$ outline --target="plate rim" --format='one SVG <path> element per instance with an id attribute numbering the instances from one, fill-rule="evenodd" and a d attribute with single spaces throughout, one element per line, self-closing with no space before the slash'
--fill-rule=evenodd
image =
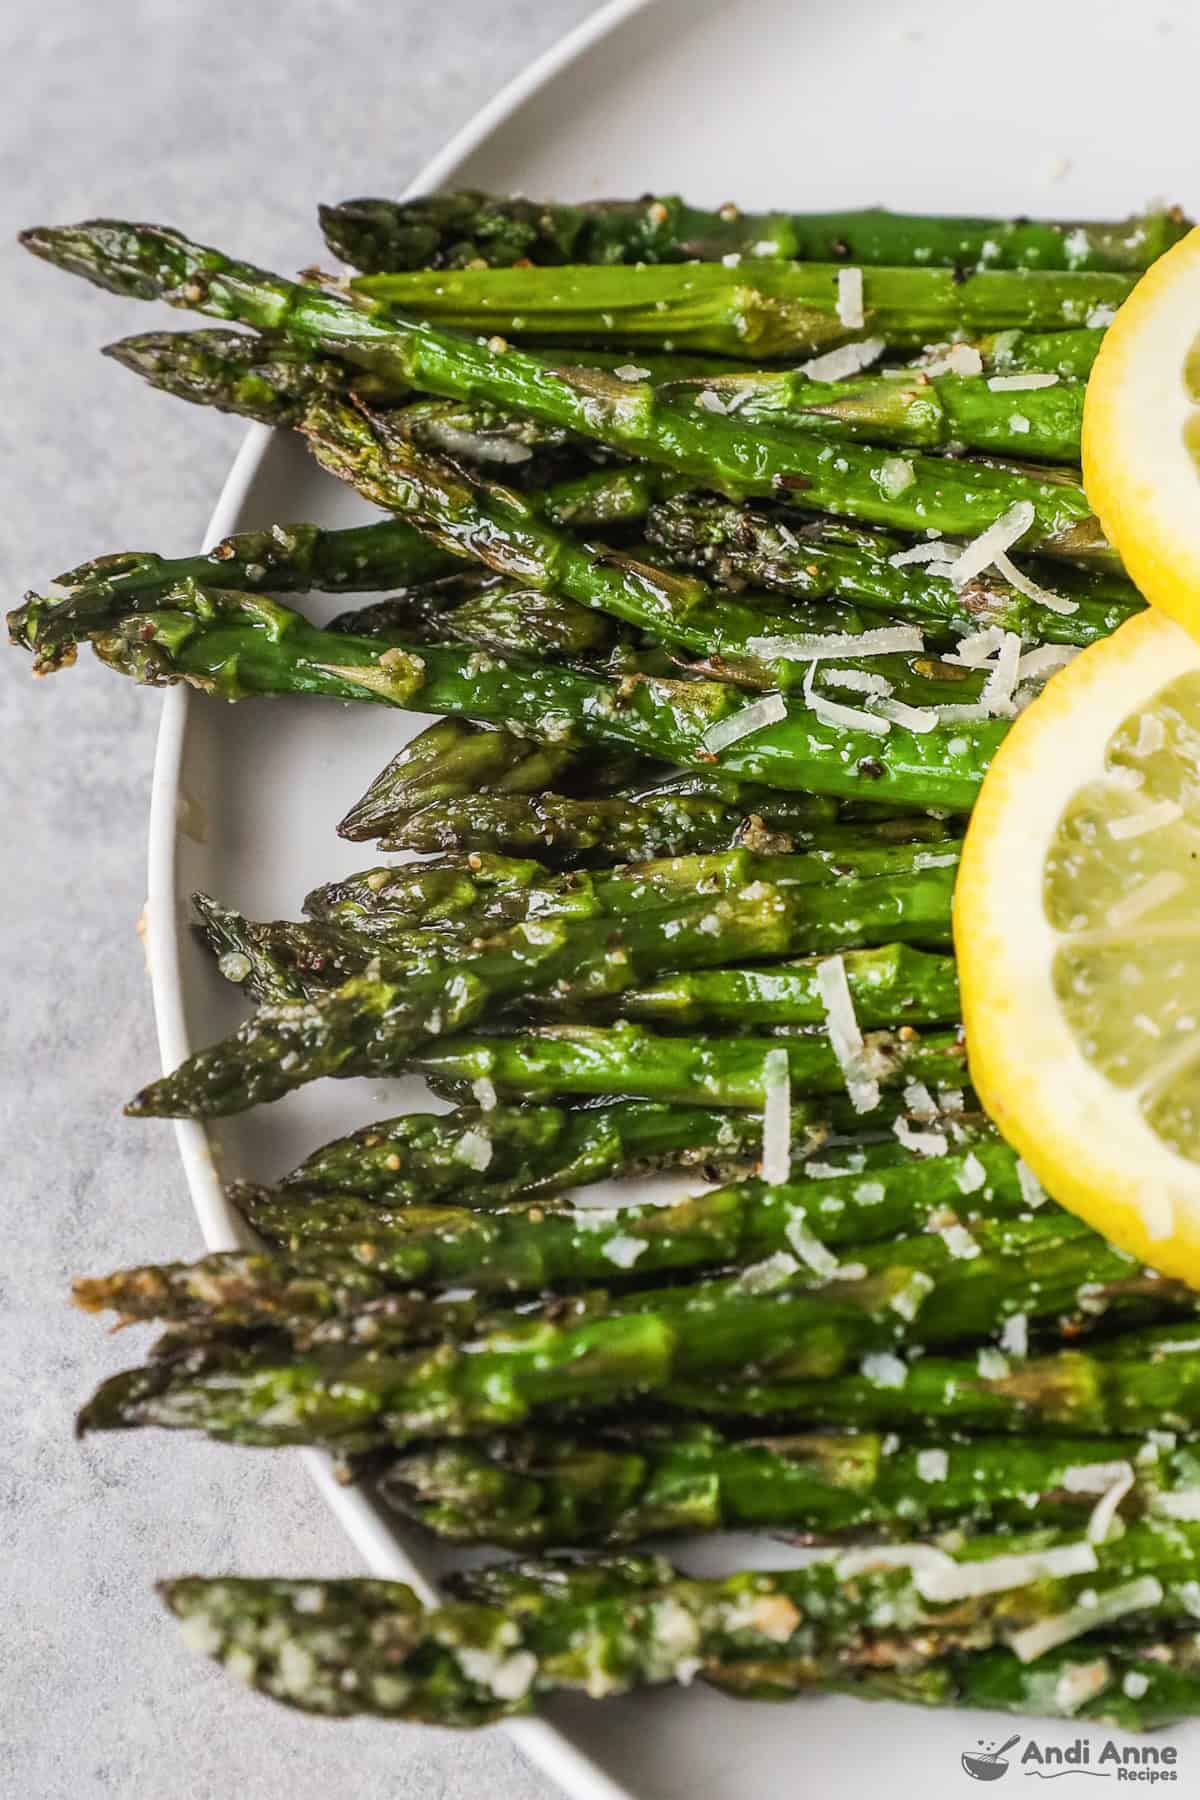
<path id="1" fill-rule="evenodd" d="M 147 851 L 146 949 L 160 1062 L 165 1074 L 192 1052 L 185 1016 L 176 879 L 181 769 L 192 699 L 187 687 L 174 687 L 164 696 L 152 772 Z M 609 0 L 539 55 L 478 110 L 419 171 L 405 194 L 436 190 L 522 106 L 621 25 L 656 4 L 658 0 Z M 364 1495 L 337 1482 L 330 1457 L 313 1449 L 298 1452 L 316 1489 L 373 1574 L 406 1581 L 429 1601 L 436 1591 L 411 1561 L 401 1540 Z M 630 1790 L 617 1782 L 545 1718 L 503 1721 L 504 1731 L 539 1769 L 580 1800 L 631 1800 Z M 190 1196 L 207 1250 L 237 1249 L 242 1243 L 234 1214 L 225 1197 L 206 1127 L 198 1120 L 175 1120 L 175 1138 Z M 253 423 L 239 446 L 201 540 L 206 549 L 234 531 L 241 509 L 278 433 L 269 426 Z"/>

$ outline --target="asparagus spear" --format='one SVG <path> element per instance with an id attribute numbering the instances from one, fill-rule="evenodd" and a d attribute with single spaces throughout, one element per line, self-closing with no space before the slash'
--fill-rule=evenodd
<path id="1" fill-rule="evenodd" d="M 1005 1145 L 971 1135 L 971 1150 L 914 1166 L 914 1160 L 874 1163 L 866 1180 L 853 1173 L 768 1187 L 757 1181 L 744 1182 L 669 1204 L 575 1210 L 565 1203 L 497 1213 L 470 1206 L 409 1207 L 380 1218 L 377 1205 L 351 1206 L 295 1195 L 251 1197 L 247 1212 L 256 1229 L 298 1257 L 310 1252 L 361 1262 L 383 1280 L 417 1286 L 468 1283 L 478 1292 L 565 1288 L 622 1280 L 622 1256 L 633 1248 L 631 1268 L 638 1280 L 652 1274 L 746 1264 L 812 1242 L 850 1246 L 926 1227 L 931 1219 L 970 1211 L 964 1192 L 974 1180 L 997 1216 L 1012 1215 L 1024 1206 L 1013 1155 Z M 479 1130 L 472 1148 L 480 1162 L 489 1148 L 486 1130 Z M 211 1278 L 185 1269 L 181 1280 L 206 1288 Z M 118 1287 L 111 1285 L 116 1310 L 123 1310 Z M 822 1268 L 837 1259 L 815 1257 Z"/>
<path id="2" fill-rule="evenodd" d="M 90 596 L 77 607 L 74 597 L 46 603 L 33 597 L 8 616 L 11 640 L 35 653 L 35 672 L 46 673 L 72 662 L 77 642 L 89 637 L 106 664 L 147 684 L 164 685 L 182 680 L 231 700 L 253 693 L 306 693 L 346 699 L 460 715 L 522 729 L 544 742 L 609 744 L 695 769 L 713 765 L 705 734 L 742 705 L 736 689 L 718 682 L 676 681 L 640 674 L 612 684 L 554 666 L 510 663 L 461 649 L 423 648 L 420 656 L 368 639 L 317 630 L 282 604 L 252 594 L 216 592 L 185 584 L 172 591 L 170 608 L 124 616 L 112 601 L 98 614 Z M 991 756 L 1008 728 L 1004 720 L 964 723 L 918 734 L 896 726 L 884 737 L 823 724 L 810 710 L 792 705 L 780 721 L 750 732 L 720 753 L 721 773 L 791 790 L 862 797 L 907 809 L 969 810 Z"/>
<path id="3" fill-rule="evenodd" d="M 379 837 L 425 806 L 457 801 L 467 795 L 538 793 L 552 783 L 562 781 L 584 761 L 567 746 L 536 745 L 502 730 L 489 730 L 462 719 L 440 719 L 415 736 L 386 767 L 338 825 L 339 835 L 355 840 Z"/>
<path id="4" fill-rule="evenodd" d="M 714 969 L 664 977 L 648 987 L 622 995 L 618 1003 L 622 1016 L 676 1027 L 712 1023 L 740 1025 L 823 1025 L 826 1015 L 818 980 L 819 958 L 759 967 Z M 926 953 L 907 944 L 894 944 L 844 953 L 842 961 L 859 1026 L 950 1024 L 960 1016 L 956 968 L 953 957 Z"/>
<path id="5" fill-rule="evenodd" d="M 706 1665 L 702 1679 L 732 1697 L 780 1700 L 819 1690 L 866 1700 L 891 1700 L 929 1706 L 964 1706 L 1028 1715 L 1080 1719 L 1133 1732 L 1177 1723 L 1194 1715 L 1200 1702 L 1195 1646 L 1187 1639 L 1167 1636 L 1133 1639 L 1094 1635 L 1025 1664 L 1010 1650 L 998 1649 L 946 1657 L 917 1668 L 883 1671 L 868 1667 L 861 1671 L 815 1666 L 810 1660 Z M 984 1756 L 980 1766 L 1004 1769 Z"/>
<path id="6" fill-rule="evenodd" d="M 548 271 L 534 267 L 366 274 L 344 285 L 370 302 L 467 331 L 507 332 L 536 340 L 579 340 L 765 360 L 808 355 L 869 337 L 917 347 L 941 336 L 1015 328 L 1043 331 L 1087 324 L 1099 308 L 1116 309 L 1127 296 L 1137 278 L 1132 273 L 986 270 L 963 276 L 956 269 L 873 267 L 862 270 L 862 310 L 852 324 L 844 319 L 836 264 L 757 260 L 732 268 L 719 263 L 609 268 L 582 264 Z"/>
<path id="7" fill-rule="evenodd" d="M 455 401 L 414 399 L 410 390 L 342 361 L 250 334 L 213 329 L 179 333 L 153 332 L 126 338 L 106 347 L 104 353 L 160 390 L 187 401 L 282 427 L 298 426 L 311 400 L 320 394 L 367 401 L 394 408 L 393 425 L 416 443 L 468 462 L 503 467 L 511 479 L 542 473 L 547 455 L 579 448 L 579 441 L 563 430 L 486 406 L 473 407 Z"/>
<path id="8" fill-rule="evenodd" d="M 423 865 L 385 865 L 339 878 L 312 891 L 305 899 L 305 912 L 324 924 L 386 940 L 395 925 L 442 922 L 459 935 L 470 937 L 487 924 L 510 924 L 527 917 L 622 917 L 698 895 L 734 892 L 758 880 L 786 889 L 823 885 L 832 881 L 902 878 L 957 864 L 960 848 L 937 821 L 916 821 L 901 832 L 902 821 L 829 827 L 820 842 L 798 853 L 757 852 L 744 847 L 632 862 L 607 870 L 555 873 L 540 863 L 485 853 Z"/>
<path id="9" fill-rule="evenodd" d="M 270 1203 L 281 1220 L 294 1205 L 312 1211 L 321 1198 L 361 1201 L 363 1218 L 381 1221 L 393 1210 L 446 1199 L 478 1209 L 559 1194 L 566 1189 L 612 1177 L 680 1166 L 732 1175 L 751 1172 L 761 1153 L 761 1122 L 711 1108 L 682 1108 L 632 1102 L 612 1107 L 566 1110 L 548 1105 L 463 1107 L 444 1115 L 412 1113 L 376 1122 L 320 1147 L 271 1189 L 234 1188 L 234 1196 L 252 1209 Z M 830 1130 L 828 1118 L 798 1107 L 791 1118 L 796 1152 L 804 1155 L 824 1146 Z M 865 1166 L 863 1150 L 853 1151 L 852 1166 Z M 822 1157 L 836 1162 L 842 1153 L 830 1147 Z"/>
<path id="10" fill-rule="evenodd" d="M 554 875 L 540 865 L 478 855 L 457 866 L 453 864 L 382 867 L 340 879 L 312 892 L 304 902 L 311 921 L 251 921 L 205 895 L 193 896 L 201 934 L 217 958 L 221 973 L 262 999 L 291 1000 L 335 986 L 371 968 L 393 980 L 403 971 L 427 972 L 433 957 L 448 958 L 476 949 L 480 937 L 527 919 L 625 917 L 651 906 L 672 904 L 699 894 L 732 893 L 757 880 L 785 889 L 845 880 L 901 879 L 957 864 L 958 845 L 943 841 L 935 851 L 873 836 L 871 827 L 831 828 L 828 843 L 799 855 L 768 855 L 734 849 L 718 854 L 651 860 L 602 875 Z"/>
<path id="11" fill-rule="evenodd" d="M 495 1437 L 480 1443 L 437 1444 L 397 1455 L 369 1470 L 385 1503 L 443 1539 L 510 1548 L 619 1544 L 672 1533 L 776 1529 L 820 1543 L 861 1534 L 900 1539 L 949 1526 L 962 1530 L 1006 1526 L 1069 1529 L 1085 1523 L 1099 1493 L 1112 1486 L 1114 1461 L 1136 1465 L 1136 1479 L 1120 1503 L 1125 1518 L 1150 1512 L 1162 1491 L 1195 1492 L 1200 1466 L 1192 1449 L 1168 1451 L 1138 1463 L 1141 1441 L 1127 1438 L 979 1438 L 945 1447 L 921 1440 L 900 1442 L 871 1433 L 793 1435 L 741 1440 L 696 1427 L 615 1429 L 585 1436 L 547 1431 Z M 1092 1484 L 1081 1472 L 1095 1466 Z"/>
<path id="12" fill-rule="evenodd" d="M 1035 460 L 1079 463 L 1084 383 L 1071 381 L 1015 391 L 993 390 L 981 375 L 927 374 L 919 369 L 903 369 L 834 381 L 812 380 L 796 369 L 780 369 L 689 379 L 663 389 L 666 397 L 710 408 L 715 404 L 743 420 L 789 431 L 815 431 L 825 438 L 840 438 L 924 449 L 959 447 L 1003 453 Z"/>
<path id="13" fill-rule="evenodd" d="M 1186 233 L 1190 225 L 1178 208 L 1159 208 L 1113 223 L 908 215 L 877 208 L 820 213 L 746 212 L 730 204 L 715 210 L 695 209 L 674 195 L 573 203 L 546 203 L 464 190 L 398 201 L 366 197 L 318 209 L 327 244 L 343 261 L 369 272 L 513 265 L 622 264 L 721 261 L 726 257 L 972 268 L 1142 270 Z"/>
<path id="14" fill-rule="evenodd" d="M 710 1663 L 752 1671 L 757 1663 L 788 1665 L 794 1682 L 805 1662 L 828 1673 L 835 1654 L 842 1679 L 853 1666 L 915 1668 L 959 1650 L 980 1651 L 1071 1612 L 1087 1588 L 1126 1607 L 1142 1632 L 1188 1621 L 1187 1595 L 1200 1563 L 1197 1526 L 1143 1521 L 1095 1548 L 1050 1532 L 981 1539 L 932 1566 L 900 1567 L 868 1552 L 819 1561 L 802 1568 L 695 1580 L 679 1576 L 659 1586 L 634 1591 L 620 1579 L 607 1591 L 599 1564 L 595 1592 L 583 1603 L 569 1592 L 526 1593 L 519 1610 L 461 1600 L 425 1612 L 408 1587 L 375 1580 L 319 1582 L 189 1577 L 162 1584 L 164 1598 L 201 1646 L 251 1684 L 294 1706 L 336 1717 L 364 1712 L 464 1726 L 531 1709 L 537 1699 L 564 1688 L 600 1697 L 672 1679 L 687 1682 Z M 987 1591 L 949 1602 L 936 1600 L 936 1577 L 961 1592 L 977 1564 Z M 1011 1575 L 986 1567 L 1012 1555 Z M 881 1618 L 896 1622 L 889 1637 L 880 1636 Z M 1077 1573 L 1040 1574 L 1041 1568 L 1073 1568 Z M 1031 1657 L 1027 1675 L 1046 1667 Z"/>
<path id="15" fill-rule="evenodd" d="M 593 1291 L 555 1302 L 539 1314 L 486 1314 L 477 1298 L 455 1302 L 480 1324 L 479 1335 L 423 1349 L 402 1348 L 444 1315 L 440 1304 L 383 1291 L 379 1303 L 345 1311 L 337 1264 L 325 1280 L 330 1315 L 315 1331 L 304 1318 L 302 1335 L 319 1347 L 282 1353 L 274 1343 L 160 1358 L 106 1380 L 80 1414 L 80 1431 L 147 1425 L 203 1429 L 216 1438 L 262 1446 L 308 1443 L 353 1453 L 426 1436 L 471 1436 L 520 1424 L 552 1407 L 594 1408 L 755 1367 L 773 1378 L 830 1377 L 895 1346 L 930 1347 L 986 1338 L 1014 1315 L 1076 1331 L 1081 1287 L 1091 1317 L 1106 1311 L 1126 1315 L 1196 1304 L 1190 1289 L 1143 1269 L 1067 1214 L 1042 1219 L 980 1220 L 972 1228 L 977 1254 L 967 1257 L 934 1233 L 858 1249 L 856 1262 L 825 1281 L 789 1256 L 768 1258 L 737 1275 L 612 1297 Z M 155 1306 L 171 1304 L 171 1272 L 155 1269 Z M 258 1295 L 238 1284 L 229 1303 L 259 1316 Z M 174 1275 L 188 1317 L 198 1299 L 187 1272 Z M 230 1297 L 211 1287 L 203 1270 L 198 1298 L 203 1308 Z M 137 1286 L 118 1276 L 122 1306 L 133 1305 Z M 366 1271 L 355 1269 L 354 1294 L 360 1300 Z M 282 1265 L 285 1296 L 293 1272 Z"/>
<path id="16" fill-rule="evenodd" d="M 1112 559 L 1081 490 L 1073 481 L 985 463 L 967 465 L 916 456 L 903 476 L 890 455 L 847 443 L 830 459 L 816 440 L 794 435 L 787 441 L 743 429 L 734 418 L 667 404 L 650 385 L 596 370 L 559 368 L 519 350 L 499 352 L 460 334 L 400 320 L 380 305 L 360 304 L 287 281 L 161 228 L 101 220 L 63 228 L 36 228 L 21 234 L 25 247 L 46 260 L 127 297 L 163 300 L 281 335 L 300 346 L 346 357 L 383 378 L 444 395 L 520 411 L 740 497 L 775 493 L 805 507 L 907 528 L 968 534 L 980 531 L 1020 500 L 1035 508 L 1026 543 L 1071 557 Z M 1019 317 L 993 318 L 995 325 L 1030 323 L 1030 298 L 1040 278 L 999 273 L 975 278 L 986 283 L 1019 281 Z M 1069 279 L 1126 290 L 1126 277 L 1094 275 Z M 962 290 L 948 277 L 954 319 L 962 317 Z M 940 281 L 937 270 L 888 273 Z M 1069 278 L 1048 275 L 1040 279 L 1055 285 Z M 826 279 L 832 308 L 833 272 Z"/>
<path id="17" fill-rule="evenodd" d="M 802 1096 L 842 1091 L 846 1077 L 828 1040 L 822 1035 L 793 1036 L 782 1041 L 759 1038 L 669 1036 L 652 1033 L 639 1024 L 622 1020 L 610 1027 L 558 1023 L 510 1036 L 462 1036 L 414 1050 L 410 1065 L 444 1082 L 490 1081 L 501 1095 L 534 1098 L 560 1096 L 635 1097 L 681 1104 L 763 1108 L 769 1089 L 767 1057 L 786 1051 L 793 1093 Z M 922 1081 L 960 1087 L 966 1075 L 966 1046 L 957 1031 L 919 1035 L 906 1026 L 899 1033 L 875 1032 L 865 1038 L 865 1065 L 884 1087 Z"/>
<path id="18" fill-rule="evenodd" d="M 985 571 L 960 588 L 930 565 L 895 564 L 905 547 L 899 539 L 821 519 L 798 527 L 766 512 L 738 507 L 709 496 L 688 494 L 657 501 L 647 519 L 647 536 L 678 565 L 706 570 L 719 580 L 747 583 L 810 600 L 832 598 L 965 632 L 993 625 L 1042 642 L 1085 645 L 1109 633 L 1145 604 L 1131 582 L 1107 572 L 1072 570 L 1060 564 L 1038 574 L 1060 605 L 1048 605 L 1023 593 L 997 573 Z"/>
<path id="19" fill-rule="evenodd" d="M 345 406 L 314 404 L 303 427 L 321 466 L 349 481 L 372 503 L 401 511 L 443 547 L 474 556 L 497 572 L 538 588 L 552 587 L 587 607 L 597 608 L 649 632 L 668 645 L 708 658 L 717 673 L 729 665 L 743 679 L 758 686 L 793 685 L 805 677 L 808 662 L 760 655 L 754 647 L 762 639 L 791 639 L 806 632 L 837 639 L 838 663 L 861 668 L 845 638 L 863 630 L 863 622 L 850 614 L 830 624 L 825 610 L 772 609 L 761 597 L 746 601 L 713 593 L 701 579 L 660 571 L 638 558 L 578 538 L 538 517 L 536 509 L 512 491 L 471 476 L 397 438 L 387 414 L 367 418 Z M 968 690 L 956 692 L 964 672 L 923 663 L 913 670 L 901 657 L 870 657 L 867 667 L 888 677 L 910 704 L 939 698 L 969 700 L 976 696 Z M 954 685 L 940 688 L 938 676 Z"/>
<path id="20" fill-rule="evenodd" d="M 126 1108 L 134 1116 L 218 1116 L 273 1099 L 323 1075 L 381 1074 L 403 1070 L 426 1039 L 460 1031 L 477 1021 L 490 1004 L 550 990 L 559 999 L 604 997 L 640 983 L 661 970 L 783 955 L 817 947 L 831 930 L 843 941 L 849 908 L 863 941 L 946 937 L 953 869 L 938 868 L 913 876 L 904 884 L 884 879 L 782 890 L 760 881 L 737 894 L 700 898 L 614 917 L 530 920 L 417 973 L 399 971 L 394 979 L 369 971 L 312 1000 L 262 1007 L 228 1038 L 188 1059 L 176 1071 L 145 1088 Z"/>
<path id="21" fill-rule="evenodd" d="M 1126 1333 L 1085 1352 L 1073 1349 L 1013 1362 L 990 1351 L 977 1357 L 930 1357 L 826 1380 L 674 1383 L 663 1396 L 674 1409 L 732 1419 L 800 1420 L 839 1427 L 1026 1432 L 1049 1428 L 1068 1433 L 1195 1431 L 1200 1424 L 1200 1368 L 1195 1327 L 1187 1324 Z"/>
<path id="22" fill-rule="evenodd" d="M 683 793 L 670 786 L 636 798 L 624 794 L 578 797 L 545 789 L 536 793 L 479 793 L 435 801 L 388 822 L 378 839 L 385 850 L 533 853 L 544 860 L 577 868 L 626 858 L 631 862 L 741 847 L 763 852 L 788 853 L 813 848 L 836 849 L 846 834 L 847 827 L 813 823 L 812 796 L 796 796 L 796 806 L 781 796 L 753 811 L 754 797 L 742 804 L 712 795 Z M 921 818 L 880 822 L 895 826 L 891 841 L 902 841 L 908 836 L 936 843 L 948 834 L 939 820 Z"/>

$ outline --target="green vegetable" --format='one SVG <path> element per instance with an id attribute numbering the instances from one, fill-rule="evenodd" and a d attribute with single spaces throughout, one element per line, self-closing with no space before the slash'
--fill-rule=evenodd
<path id="1" fill-rule="evenodd" d="M 464 190 L 403 200 L 361 198 L 318 209 L 327 244 L 338 256 L 359 269 L 375 271 L 537 264 L 623 264 L 719 261 L 727 257 L 976 268 L 1142 270 L 1183 236 L 1190 225 L 1178 208 L 1160 208 L 1114 223 L 909 215 L 873 208 L 818 213 L 748 212 L 730 204 L 717 211 L 693 208 L 674 195 L 573 203 L 540 202 Z"/>

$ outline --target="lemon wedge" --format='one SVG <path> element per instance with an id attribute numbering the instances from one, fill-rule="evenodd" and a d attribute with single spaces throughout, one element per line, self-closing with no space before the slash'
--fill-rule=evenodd
<path id="1" fill-rule="evenodd" d="M 1102 342 L 1085 394 L 1082 451 L 1084 485 L 1091 505 L 1129 573 L 1148 601 L 1200 636 L 1200 228 L 1196 228 L 1150 267 L 1117 313 Z"/>
<path id="2" fill-rule="evenodd" d="M 1110 1239 L 1156 1268 L 1200 1286 L 1200 645 L 1164 614 L 1150 610 L 1074 658 L 1020 716 L 992 762 L 968 830 L 955 898 L 955 934 L 972 1080 L 988 1112 L 1048 1192 Z"/>

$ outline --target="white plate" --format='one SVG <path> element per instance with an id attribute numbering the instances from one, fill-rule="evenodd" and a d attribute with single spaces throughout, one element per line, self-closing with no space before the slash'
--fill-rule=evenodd
<path id="1" fill-rule="evenodd" d="M 422 174 L 418 189 L 453 183 L 565 196 L 681 190 L 705 202 L 811 206 L 881 202 L 901 208 L 1116 216 L 1163 192 L 1197 208 L 1194 71 L 1200 64 L 1200 16 L 1182 2 L 1121 10 L 1085 0 L 1006 0 L 999 8 L 955 0 L 845 0 L 820 8 L 790 0 L 625 0 L 604 9 L 500 97 Z M 226 709 L 176 690 L 165 699 L 151 819 L 149 945 L 164 1068 L 230 1027 L 243 1009 L 186 931 L 189 893 L 205 888 L 258 915 L 293 914 L 310 886 L 372 860 L 334 835 L 335 820 L 421 720 L 370 707 L 287 700 Z M 631 1790 L 656 1800 L 743 1800 L 744 1796 L 924 1791 L 932 1800 L 973 1791 L 959 1753 L 1008 1735 L 996 1715 L 943 1716 L 835 1699 L 781 1707 L 738 1705 L 695 1690 L 555 1706 L 552 1723 L 520 1720 L 512 1728 L 522 1748 L 572 1793 L 593 1800 Z M 212 1127 L 180 1123 L 179 1144 L 206 1241 L 215 1249 L 237 1242 L 237 1228 L 216 1173 L 275 1176 L 331 1134 L 414 1104 L 419 1083 L 319 1083 L 275 1105 Z M 234 464 L 210 526 L 210 539 L 277 519 L 348 523 L 366 510 L 313 466 L 292 438 L 255 427 Z M 308 1456 L 317 1484 L 374 1571 L 429 1586 L 446 1560 L 412 1533 L 393 1533 L 364 1497 L 334 1485 L 323 1457 Z M 789 1559 L 782 1546 L 746 1539 L 685 1546 L 679 1555 L 693 1569 Z M 1071 1724 L 1037 1723 L 1021 1740 L 1065 1744 L 1078 1734 Z M 1181 1733 L 1181 1780 L 1200 1751 L 1200 1732 Z M 386 192 L 391 172 L 382 162 L 373 184 Z M 1093 1770 L 1105 1734 L 1090 1730 Z"/>

